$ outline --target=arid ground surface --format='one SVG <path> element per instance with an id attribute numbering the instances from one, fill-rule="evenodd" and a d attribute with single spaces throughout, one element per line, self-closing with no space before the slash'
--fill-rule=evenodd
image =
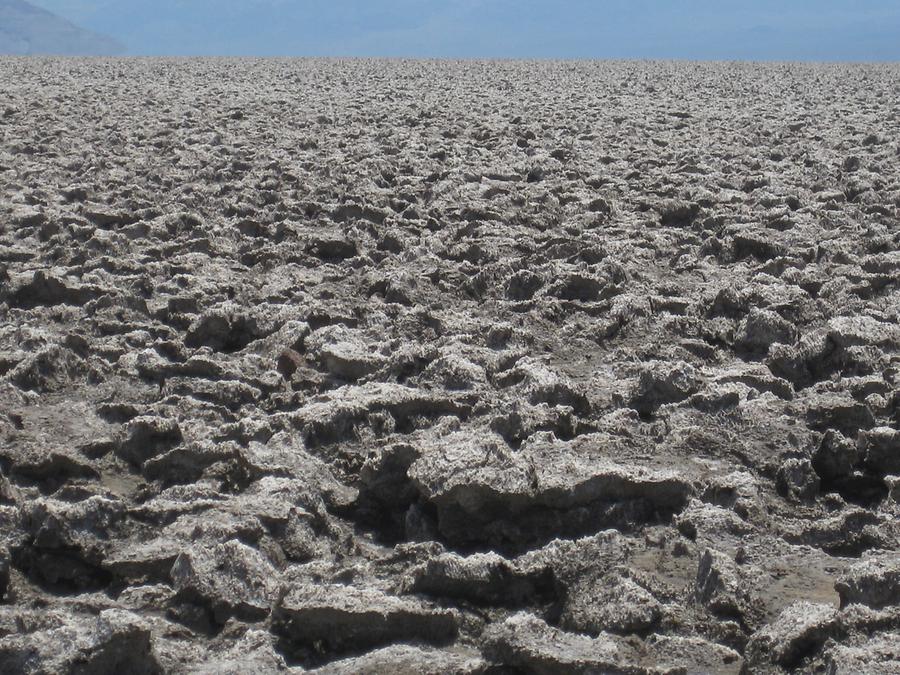
<path id="1" fill-rule="evenodd" d="M 0 673 L 509 673 L 899 673 L 900 662 L 900 67 L 735 64 L 3 59 L 0 67 Z"/>

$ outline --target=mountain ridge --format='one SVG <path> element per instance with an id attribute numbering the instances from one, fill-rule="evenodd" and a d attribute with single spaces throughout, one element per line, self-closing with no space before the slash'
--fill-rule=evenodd
<path id="1" fill-rule="evenodd" d="M 82 28 L 67 20 L 43 8 L 34 5 L 24 0 L 0 0 L 0 55 L 27 55 L 102 56 L 123 54 L 126 48 L 118 41 L 105 35 Z"/>
<path id="2" fill-rule="evenodd" d="M 86 28 L 115 37 L 128 45 L 129 54 L 144 56 L 330 56 L 454 58 L 632 58 L 710 60 L 843 61 L 900 61 L 900 11 L 895 0 L 859 0 L 851 7 L 843 0 L 796 0 L 790 3 L 764 0 L 750 4 L 715 0 L 692 0 L 682 3 L 653 0 L 561 0 L 552 3 L 509 0 L 379 0 L 43 0 L 29 0 Z"/>

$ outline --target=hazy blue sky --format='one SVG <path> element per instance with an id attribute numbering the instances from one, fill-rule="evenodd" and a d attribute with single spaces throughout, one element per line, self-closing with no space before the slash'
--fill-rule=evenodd
<path id="1" fill-rule="evenodd" d="M 900 60 L 900 0 L 524 0 L 229 0 L 31 0 L 85 27 L 112 35 L 126 44 L 131 54 L 300 55 L 460 57 L 757 59 L 764 60 Z"/>

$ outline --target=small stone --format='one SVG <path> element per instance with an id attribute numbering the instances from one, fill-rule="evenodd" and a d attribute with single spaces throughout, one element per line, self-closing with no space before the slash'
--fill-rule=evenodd
<path id="1" fill-rule="evenodd" d="M 690 365 L 682 362 L 674 363 L 655 362 L 646 366 L 640 373 L 638 382 L 631 396 L 631 406 L 642 413 L 653 413 L 660 405 L 681 402 L 699 390 L 701 381 L 698 372 Z"/>
<path id="2" fill-rule="evenodd" d="M 765 354 L 774 343 L 793 345 L 797 338 L 797 328 L 773 311 L 753 308 L 740 325 L 735 336 L 735 345 L 741 349 L 754 353 Z"/>
<path id="3" fill-rule="evenodd" d="M 671 200 L 661 203 L 657 208 L 660 224 L 667 227 L 684 227 L 689 226 L 696 219 L 700 212 L 700 206 L 696 203 L 679 200 Z"/>
<path id="4" fill-rule="evenodd" d="M 180 427 L 176 421 L 171 419 L 151 416 L 138 416 L 125 424 L 118 438 L 115 452 L 119 457 L 136 465 L 140 465 L 147 460 L 170 450 L 182 442 L 183 438 Z"/>
<path id="5" fill-rule="evenodd" d="M 747 593 L 748 589 L 737 565 L 734 561 L 718 551 L 707 549 L 700 558 L 694 589 L 694 599 L 716 615 L 722 617 L 741 617 L 748 611 L 749 603 Z"/>

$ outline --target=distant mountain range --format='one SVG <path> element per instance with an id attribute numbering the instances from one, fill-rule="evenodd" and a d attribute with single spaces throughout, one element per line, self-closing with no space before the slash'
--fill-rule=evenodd
<path id="1" fill-rule="evenodd" d="M 110 37 L 81 28 L 59 16 L 22 0 L 0 0 L 0 54 L 13 55 L 112 55 L 124 53 L 126 47 Z"/>
<path id="2" fill-rule="evenodd" d="M 541 58 L 659 58 L 749 60 L 900 60 L 900 2 L 893 0 L 755 0 L 751 3 L 735 0 L 413 0 L 29 0 L 0 0 L 0 51 L 107 53 L 115 49 L 106 38 L 62 34 L 59 22 L 46 28 L 47 14 L 34 15 L 35 5 L 99 35 L 108 35 L 127 45 L 127 53 L 136 56 L 178 55 L 281 56 L 395 56 Z M 37 23 L 32 40 L 4 37 L 11 12 L 21 24 Z M 68 31 L 78 31 L 72 24 L 65 24 Z"/>

